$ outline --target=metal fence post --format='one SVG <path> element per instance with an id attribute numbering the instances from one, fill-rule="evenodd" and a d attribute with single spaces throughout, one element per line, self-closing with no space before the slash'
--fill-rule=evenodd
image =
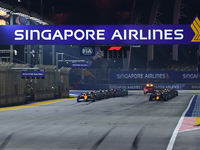
<path id="1" fill-rule="evenodd" d="M 55 65 L 55 45 L 52 45 L 52 65 Z"/>
<path id="2" fill-rule="evenodd" d="M 11 49 L 10 54 L 10 63 L 13 63 L 13 45 L 10 45 L 10 51 Z M 13 25 L 13 15 L 14 14 L 10 13 L 10 25 Z"/>
<path id="3" fill-rule="evenodd" d="M 58 52 L 56 52 L 56 88 L 58 91 Z"/>

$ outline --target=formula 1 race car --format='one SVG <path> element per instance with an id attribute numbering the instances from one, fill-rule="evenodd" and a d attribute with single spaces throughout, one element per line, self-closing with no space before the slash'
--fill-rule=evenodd
<path id="1" fill-rule="evenodd" d="M 100 89 L 101 90 L 97 91 L 101 98 L 101 99 L 105 99 L 104 91 Z"/>
<path id="2" fill-rule="evenodd" d="M 107 97 L 107 98 L 111 98 L 112 96 L 112 94 L 110 90 L 105 90 Z"/>
<path id="3" fill-rule="evenodd" d="M 96 100 L 101 100 L 102 98 L 101 93 L 100 93 L 96 91 L 93 92 L 92 90 L 91 94 L 93 94 Z"/>
<path id="4" fill-rule="evenodd" d="M 122 97 L 123 96 L 128 96 L 128 91 L 125 89 L 120 88 L 120 89 L 117 90 L 120 91 Z"/>
<path id="5" fill-rule="evenodd" d="M 78 95 L 77 100 L 77 102 L 85 101 L 89 101 L 89 100 L 93 102 L 97 101 L 96 100 L 96 99 L 93 93 L 84 92 L 86 93 L 81 93 L 81 95 Z"/>
<path id="6" fill-rule="evenodd" d="M 126 89 L 122 89 L 123 94 L 124 96 L 128 96 L 128 91 Z"/>
<path id="7" fill-rule="evenodd" d="M 164 90 L 170 95 L 170 99 L 171 98 L 178 96 L 178 91 L 175 90 L 171 88 L 172 89 Z"/>
<path id="8" fill-rule="evenodd" d="M 77 96 L 77 102 L 85 101 L 89 101 L 96 102 L 94 101 L 104 99 L 116 97 L 128 96 L 128 91 L 125 89 L 119 88 L 121 89 L 114 89 L 100 90 L 102 89 L 98 90 L 97 90 L 89 92 L 81 93 L 81 94 Z"/>
<path id="9" fill-rule="evenodd" d="M 156 90 L 153 84 L 146 84 L 146 85 L 143 90 L 144 94 L 151 93 L 155 93 L 156 91 Z"/>
<path id="10" fill-rule="evenodd" d="M 116 89 L 112 89 L 110 90 L 112 97 L 117 97 L 117 93 Z"/>
<path id="11" fill-rule="evenodd" d="M 126 91 L 124 91 L 121 87 L 120 89 L 116 89 L 117 93 L 118 98 L 119 97 L 124 96 L 127 94 Z"/>
<path id="12" fill-rule="evenodd" d="M 102 90 L 103 95 L 105 99 L 110 97 L 110 96 L 107 90 Z"/>
<path id="13" fill-rule="evenodd" d="M 159 90 L 154 93 L 151 94 L 149 98 L 149 101 L 156 100 L 162 100 L 167 101 L 172 98 L 176 96 L 178 96 L 178 91 L 174 90 L 175 89 L 171 89 L 169 90 Z"/>
<path id="14" fill-rule="evenodd" d="M 149 101 L 156 100 L 162 100 L 167 101 L 170 97 L 170 95 L 166 92 L 162 92 L 160 89 L 159 91 L 155 91 L 157 92 L 151 94 L 149 98 Z"/>

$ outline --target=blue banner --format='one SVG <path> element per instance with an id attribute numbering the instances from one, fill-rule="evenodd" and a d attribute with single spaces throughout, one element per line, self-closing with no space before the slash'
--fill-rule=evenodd
<path id="1" fill-rule="evenodd" d="M 196 71 L 112 71 L 111 69 L 110 74 L 110 81 L 146 81 L 182 81 L 200 81 L 200 80 Z"/>
<path id="2" fill-rule="evenodd" d="M 72 63 L 72 66 L 70 67 L 84 67 L 88 68 L 89 67 L 89 63 Z"/>
<path id="3" fill-rule="evenodd" d="M 123 85 L 115 84 L 109 84 L 109 89 L 117 89 L 121 88 L 129 90 L 143 90 L 146 85 L 147 84 L 127 84 L 125 85 L 121 84 Z M 172 88 L 173 89 L 180 90 L 184 89 L 185 85 L 186 84 L 154 84 L 154 87 L 157 89 L 168 89 Z"/>
<path id="4" fill-rule="evenodd" d="M 45 76 L 45 71 L 21 71 L 21 77 L 28 77 L 33 78 L 31 77 L 36 78 L 34 77 L 38 78 L 40 77 L 44 78 Z"/>
<path id="5" fill-rule="evenodd" d="M 146 85 L 147 84 L 143 84 L 137 83 L 139 84 L 132 83 L 134 84 L 79 84 L 78 86 L 78 90 L 96 90 L 103 89 L 101 90 L 106 89 L 117 89 L 121 88 L 129 90 L 143 90 Z M 162 89 L 170 89 L 170 88 L 178 90 L 200 90 L 200 83 L 198 84 L 192 84 L 188 83 L 180 84 L 167 83 L 165 84 L 161 83 L 157 83 L 155 84 L 154 85 L 154 86 L 157 90 Z"/>
<path id="6" fill-rule="evenodd" d="M 200 22 L 197 16 L 194 21 L 189 25 L 182 25 L 178 24 L 168 25 L 47 25 L 10 25 L 0 26 L 0 45 L 27 45 L 31 44 L 36 45 L 98 45 L 111 45 L 115 44 L 120 45 L 145 44 L 199 44 L 200 40 L 198 39 L 200 31 L 199 26 Z"/>
<path id="7" fill-rule="evenodd" d="M 186 84 L 184 88 L 186 90 L 200 90 L 200 84 L 196 83 L 197 84 Z"/>
<path id="8" fill-rule="evenodd" d="M 80 56 L 95 56 L 95 47 L 80 47 Z"/>

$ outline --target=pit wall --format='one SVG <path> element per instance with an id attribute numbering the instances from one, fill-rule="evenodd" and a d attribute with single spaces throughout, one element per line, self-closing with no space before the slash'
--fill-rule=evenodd
<path id="1" fill-rule="evenodd" d="M 39 93 L 34 93 L 34 101 L 38 101 L 50 99 L 54 99 L 54 92 L 37 92 Z"/>
<path id="2" fill-rule="evenodd" d="M 78 89 L 76 90 L 92 90 L 107 89 L 111 89 L 124 88 L 128 90 L 143 90 L 146 85 L 147 84 L 141 84 L 137 83 L 139 84 L 80 84 L 78 85 Z M 161 83 L 157 83 L 153 85 L 157 88 L 155 89 L 167 89 L 171 88 L 179 90 L 200 90 L 200 83 L 187 83 L 175 84 L 171 83 L 167 84 L 167 83 L 165 84 Z"/>
<path id="3" fill-rule="evenodd" d="M 55 73 L 56 66 L 42 65 L 38 65 L 34 67 L 37 68 L 39 68 L 43 70 L 45 70 L 45 79 L 34 79 L 33 84 L 34 97 L 34 101 L 46 100 L 48 99 L 61 98 L 65 98 L 69 97 L 69 89 L 70 91 L 69 82 L 69 72 L 70 68 L 67 68 L 63 67 L 59 70 L 58 75 L 58 89 L 55 85 L 56 79 L 55 81 L 56 75 L 56 71 Z"/>
<path id="4" fill-rule="evenodd" d="M 54 95 L 55 85 L 54 80 L 55 82 L 55 72 L 56 66 L 46 65 L 37 65 L 33 67 L 36 68 L 40 68 L 40 70 L 45 70 L 45 78 L 43 79 L 33 79 L 30 84 L 31 87 L 33 87 L 34 97 L 34 101 L 37 101 L 50 99 L 54 99 Z"/>
<path id="5" fill-rule="evenodd" d="M 25 103 L 26 99 L 26 81 L 23 79 L 21 79 L 21 72 L 22 71 L 10 69 L 13 68 L 26 68 L 29 66 L 24 64 L 20 64 L 8 63 L 0 62 L 0 108 L 1 106 L 14 105 L 21 104 Z"/>
<path id="6" fill-rule="evenodd" d="M 58 98 L 64 98 L 69 97 L 69 89 L 70 91 L 69 82 L 69 68 L 61 68 L 59 71 L 58 87 L 56 90 L 55 81 L 56 74 L 55 70 L 55 66 L 41 65 L 34 66 L 34 68 L 40 68 L 40 70 L 45 70 L 45 79 L 23 79 L 21 78 L 21 74 L 22 68 L 27 69 L 30 67 L 26 64 L 19 64 L 0 62 L 0 107 L 5 106 L 17 105 L 26 103 L 27 101 L 27 97 L 31 92 L 34 95 L 33 100 L 36 101 L 51 99 Z M 55 92 L 59 93 L 59 97 L 55 97 Z"/>
<path id="7" fill-rule="evenodd" d="M 26 101 L 26 96 L 24 93 L 23 95 L 11 96 L 1 96 L 0 99 L 0 107 L 4 106 L 8 106 L 15 105 L 24 104 Z"/>

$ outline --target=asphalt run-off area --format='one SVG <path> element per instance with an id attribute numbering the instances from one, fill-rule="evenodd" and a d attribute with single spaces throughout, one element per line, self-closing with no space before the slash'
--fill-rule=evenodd
<path id="1" fill-rule="evenodd" d="M 77 103 L 76 98 L 70 98 L 44 101 L 17 106 L 0 108 L 0 150 L 96 150 L 94 149 L 103 150 L 199 150 L 200 145 L 199 140 L 200 130 L 200 95 L 198 95 L 199 91 L 179 91 L 179 96 L 173 98 L 168 101 L 149 101 L 149 95 L 144 95 L 142 91 L 129 91 L 129 96 L 105 99 L 100 101 L 92 102 L 83 102 Z M 71 95 L 76 96 L 80 91 L 73 91 Z"/>

